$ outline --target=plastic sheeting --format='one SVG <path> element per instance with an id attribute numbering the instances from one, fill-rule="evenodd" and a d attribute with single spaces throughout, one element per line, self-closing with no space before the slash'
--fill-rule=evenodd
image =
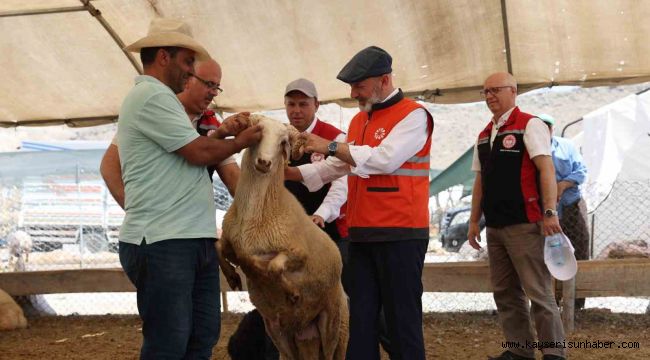
<path id="1" fill-rule="evenodd" d="M 283 107 L 283 89 L 288 82 L 299 77 L 309 78 L 317 84 L 321 101 L 347 103 L 350 87 L 334 78 L 342 66 L 359 50 L 370 45 L 381 46 L 393 55 L 394 83 L 411 96 L 435 103 L 454 103 L 480 100 L 478 92 L 485 77 L 493 72 L 511 70 L 519 81 L 521 91 L 558 84 L 599 85 L 650 81 L 650 20 L 650 2 L 635 0 L 509 0 L 333 0 L 329 1 L 243 0 L 96 0 L 86 5 L 87 0 L 3 0 L 0 5 L 0 100 L 0 126 L 67 124 L 76 127 L 115 121 L 121 101 L 132 85 L 139 63 L 132 64 L 119 44 L 129 44 L 146 34 L 149 21 L 156 16 L 182 18 L 192 25 L 195 36 L 223 66 L 222 93 L 215 101 L 224 111 L 270 109 Z M 61 13 L 47 13 L 48 9 L 69 9 Z"/>
<path id="2" fill-rule="evenodd" d="M 647 160 L 650 149 L 650 90 L 638 95 L 631 95 L 588 114 L 583 117 L 583 141 L 582 145 L 583 157 L 588 170 L 589 192 L 586 196 L 591 209 L 601 202 L 607 197 L 616 181 L 650 181 L 650 164 Z"/>

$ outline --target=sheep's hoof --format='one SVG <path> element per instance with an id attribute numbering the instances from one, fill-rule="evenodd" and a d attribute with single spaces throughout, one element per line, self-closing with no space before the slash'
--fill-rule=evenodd
<path id="1" fill-rule="evenodd" d="M 242 283 L 241 278 L 238 273 L 237 275 L 235 272 L 235 275 L 226 277 L 228 283 L 232 290 L 241 290 L 242 288 Z"/>

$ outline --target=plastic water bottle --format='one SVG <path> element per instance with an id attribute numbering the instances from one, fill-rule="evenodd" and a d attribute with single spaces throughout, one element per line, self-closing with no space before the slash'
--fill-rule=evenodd
<path id="1" fill-rule="evenodd" d="M 550 249 L 550 255 L 552 263 L 558 266 L 564 265 L 564 253 L 562 247 L 562 237 L 560 233 L 557 233 L 551 236 L 550 236 L 548 241 L 548 245 Z"/>

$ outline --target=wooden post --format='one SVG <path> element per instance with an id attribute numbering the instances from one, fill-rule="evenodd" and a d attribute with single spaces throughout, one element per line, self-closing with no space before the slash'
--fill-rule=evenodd
<path id="1" fill-rule="evenodd" d="M 562 282 L 562 310 L 562 318 L 565 331 L 566 334 L 569 334 L 573 332 L 575 328 L 574 324 L 575 306 L 575 289 L 576 281 L 575 277 L 567 281 Z"/>
<path id="2" fill-rule="evenodd" d="M 223 312 L 229 312 L 228 304 L 227 295 L 228 292 L 226 290 L 222 290 L 221 293 L 222 302 L 223 308 Z"/>

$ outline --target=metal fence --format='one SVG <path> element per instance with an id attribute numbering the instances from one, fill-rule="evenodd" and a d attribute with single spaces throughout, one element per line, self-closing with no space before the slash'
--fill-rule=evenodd
<path id="1" fill-rule="evenodd" d="M 82 174 L 72 172 L 72 176 L 59 174 L 24 178 L 20 181 L 0 179 L 0 271 L 22 271 L 101 268 L 120 268 L 117 250 L 117 236 L 123 213 L 110 196 L 97 172 L 87 171 Z M 594 210 L 586 216 L 589 233 L 586 251 L 591 258 L 649 257 L 650 235 L 650 181 L 619 181 L 599 203 L 590 205 Z M 461 190 L 452 188 L 444 198 L 432 199 L 431 236 L 426 262 L 484 261 L 487 254 L 470 249 L 465 241 L 469 214 L 467 197 L 460 201 Z M 54 314 L 77 314 L 137 313 L 135 294 L 129 293 L 95 293 L 91 294 L 62 294 L 40 295 L 24 299 L 40 312 Z M 490 293 L 424 293 L 423 304 L 425 311 L 446 312 L 469 311 L 492 311 L 496 309 Z M 586 307 L 603 307 L 617 311 L 643 313 L 648 306 L 648 298 L 599 298 L 587 299 Z M 216 218 L 219 223 L 232 200 L 225 187 L 217 178 L 214 185 L 217 210 Z M 234 311 L 248 311 L 251 307 L 246 293 L 228 293 L 229 310 Z"/>

